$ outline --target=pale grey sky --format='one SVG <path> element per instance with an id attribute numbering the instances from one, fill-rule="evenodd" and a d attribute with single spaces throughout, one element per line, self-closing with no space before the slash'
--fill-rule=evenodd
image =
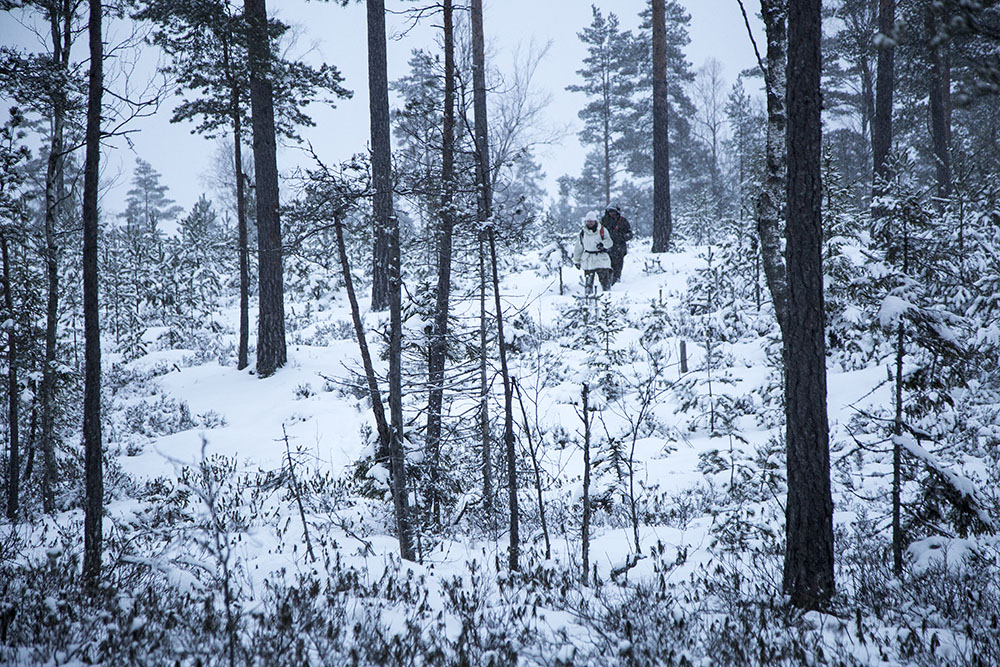
<path id="1" fill-rule="evenodd" d="M 579 81 L 576 73 L 586 52 L 576 34 L 591 21 L 591 2 L 587 0 L 485 0 L 485 23 L 488 43 L 501 72 L 510 68 L 514 52 L 533 41 L 540 45 L 551 42 L 550 51 L 538 68 L 533 87 L 552 96 L 546 115 L 549 125 L 569 129 L 561 143 L 541 149 L 539 155 L 551 193 L 557 176 L 580 171 L 585 152 L 574 135 L 580 126 L 576 114 L 586 99 L 580 94 L 567 92 L 564 86 Z M 318 125 L 301 133 L 327 162 L 336 162 L 366 148 L 368 136 L 366 32 L 364 3 L 354 3 L 345 8 L 324 2 L 296 0 L 269 1 L 269 12 L 296 26 L 301 33 L 295 50 L 307 53 L 307 60 L 331 62 L 339 67 L 355 96 L 331 110 L 315 105 L 309 111 Z M 131 148 L 120 141 L 102 156 L 110 174 L 122 173 L 120 182 L 107 193 L 102 203 L 106 216 L 120 212 L 135 156 L 145 159 L 162 175 L 173 199 L 187 210 L 202 192 L 211 190 L 204 179 L 212 164 L 215 144 L 190 132 L 191 124 L 170 124 L 168 120 L 174 101 L 169 100 L 155 117 L 135 122 Z M 756 62 L 736 0 L 681 0 L 692 16 L 687 57 L 696 69 L 711 57 L 722 62 L 727 86 L 734 81 L 740 70 Z M 394 79 L 405 74 L 411 50 L 421 47 L 433 48 L 438 31 L 431 20 L 404 35 L 397 35 L 405 24 L 399 16 L 388 16 L 388 31 L 397 37 L 388 43 L 389 78 Z M 605 13 L 616 12 L 624 28 L 635 28 L 646 0 L 605 0 L 596 3 Z M 0 28 L 4 43 L 29 43 L 8 18 L 1 19 Z M 285 147 L 279 154 L 279 168 L 285 171 L 304 160 L 296 150 Z M 400 10 L 415 3 L 398 0 L 387 0 L 388 10 Z M 763 43 L 759 22 L 751 16 L 759 44 Z M 80 40 L 76 55 L 82 57 L 87 44 Z M 746 2 L 749 11 L 756 12 L 757 2 Z"/>

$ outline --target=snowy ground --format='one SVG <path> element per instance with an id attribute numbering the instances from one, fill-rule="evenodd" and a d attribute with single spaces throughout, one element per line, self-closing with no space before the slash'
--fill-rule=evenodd
<path id="1" fill-rule="evenodd" d="M 305 468 L 339 477 L 349 476 L 357 459 L 369 453 L 360 435 L 362 424 L 374 428 L 369 403 L 338 390 L 338 382 L 351 383 L 351 371 L 361 367 L 357 344 L 347 339 L 320 346 L 290 344 L 287 365 L 264 382 L 250 373 L 214 363 L 184 366 L 185 351 L 172 350 L 153 353 L 131 364 L 132 371 L 164 364 L 171 369 L 155 379 L 155 393 L 186 403 L 192 415 L 217 414 L 225 424 L 209 429 L 196 427 L 147 441 L 138 454 L 119 458 L 124 471 L 138 480 L 173 474 L 181 465 L 197 465 L 203 456 L 219 455 L 236 460 L 242 470 L 279 469 L 286 457 L 284 433 Z M 731 439 L 683 429 L 678 439 L 640 438 L 637 443 L 638 481 L 645 487 L 676 493 L 707 481 L 698 467 L 699 456 L 714 450 L 730 450 Z M 645 245 L 636 245 L 627 259 L 622 281 L 610 291 L 611 302 L 627 309 L 636 321 L 652 299 L 663 298 L 672 309 L 685 292 L 687 278 L 701 262 L 698 249 L 657 257 L 663 268 L 647 274 L 643 269 L 653 258 Z M 560 314 L 582 291 L 576 270 L 565 268 L 566 295 L 558 295 L 558 277 L 530 257 L 526 263 L 537 267 L 506 276 L 502 289 L 506 309 L 536 318 L 543 326 L 560 328 Z M 677 552 L 686 551 L 688 562 L 674 576 L 682 579 L 712 556 L 708 548 L 710 516 L 690 522 L 683 530 L 668 526 L 644 526 L 640 533 L 644 551 L 658 542 Z M 889 399 L 887 388 L 871 394 L 871 387 L 884 377 L 884 369 L 876 367 L 850 373 L 830 372 L 829 399 L 831 422 L 845 421 L 853 407 Z M 497 543 L 451 544 L 426 555 L 425 566 L 416 570 L 451 574 L 462 571 L 467 560 L 486 554 L 502 559 L 506 536 L 499 534 Z M 596 525 L 591 559 L 604 579 L 635 550 L 629 525 L 614 529 Z M 580 421 L 569 401 L 578 399 L 579 385 L 563 385 L 541 392 L 540 421 L 549 426 L 561 425 L 571 433 L 580 433 Z M 768 371 L 761 342 L 730 346 L 738 359 L 731 370 L 733 391 L 756 389 L 766 381 Z M 579 446 L 568 450 L 548 452 L 545 461 L 550 475 L 559 481 L 560 493 L 579 499 L 583 464 Z M 350 321 L 346 298 L 331 299 L 299 337 L 306 338 L 322 326 Z M 746 442 L 735 445 L 751 460 L 756 447 L 776 433 L 744 420 L 739 433 Z M 677 429 L 683 420 L 675 400 L 668 395 L 654 409 L 662 422 Z M 370 539 L 381 547 L 367 559 L 383 560 L 396 549 L 394 539 L 368 527 Z M 301 565 L 302 552 L 265 558 L 274 570 Z M 580 545 L 554 539 L 556 557 L 575 558 Z M 689 368 L 698 369 L 705 352 L 695 343 L 688 342 Z M 534 371 L 529 358 L 514 363 L 514 374 L 529 382 Z M 618 345 L 625 347 L 642 332 L 629 327 L 618 336 Z M 680 377 L 677 356 L 679 339 L 671 337 L 665 345 L 674 351 L 674 373 Z M 652 574 L 652 560 L 637 565 L 634 576 Z M 726 470 L 715 475 L 713 481 L 724 486 L 731 475 Z M 344 533 L 338 541 L 349 545 L 352 539 Z M 377 317 L 370 315 L 367 325 L 378 326 Z M 376 334 L 369 335 L 369 344 L 378 345 Z M 249 562 L 256 568 L 255 555 L 248 553 Z"/>
<path id="2" fill-rule="evenodd" d="M 396 540 L 391 536 L 391 503 L 377 497 L 385 476 L 371 472 L 374 494 L 358 496 L 357 462 L 370 455 L 371 410 L 363 392 L 351 392 L 361 360 L 350 330 L 346 297 L 335 293 L 309 306 L 310 319 L 293 334 L 294 341 L 323 340 L 323 345 L 289 344 L 287 365 L 266 381 L 215 362 L 190 365 L 198 351 L 157 350 L 121 369 L 143 379 L 117 392 L 112 408 L 111 452 L 134 484 L 110 504 L 105 529 L 110 539 L 139 525 L 185 487 L 201 497 L 204 506 L 236 489 L 246 519 L 226 527 L 226 563 L 240 572 L 242 612 L 254 614 L 272 581 L 294 582 L 296 576 L 312 573 L 328 577 L 331 560 L 375 582 L 398 565 Z M 681 410 L 679 391 L 664 390 L 651 407 L 655 424 L 635 437 L 635 482 L 644 519 L 639 531 L 642 558 L 636 562 L 632 528 L 621 508 L 596 513 L 589 558 L 598 580 L 611 581 L 613 571 L 634 562 L 626 577 L 632 582 L 684 582 L 708 572 L 751 567 L 732 546 L 744 543 L 747 551 L 775 552 L 781 545 L 780 503 L 743 497 L 724 500 L 735 479 L 763 480 L 762 463 L 772 460 L 778 431 L 767 420 L 745 414 L 712 436 L 700 408 Z M 558 278 L 537 253 L 528 256 L 503 281 L 502 292 L 512 338 L 523 337 L 522 353 L 512 355 L 512 374 L 520 380 L 540 435 L 564 429 L 573 442 L 556 448 L 551 437 L 538 443 L 552 543 L 552 560 L 542 563 L 542 536 L 536 520 L 528 520 L 523 534 L 529 569 L 563 571 L 579 566 L 580 534 L 577 515 L 582 489 L 581 422 L 577 412 L 581 382 L 595 379 L 581 351 L 567 347 L 567 313 L 582 292 L 576 270 L 564 268 L 568 292 L 560 297 Z M 429 609 L 449 609 L 447 582 L 458 579 L 475 586 L 476 572 L 486 568 L 489 609 L 513 605 L 503 587 L 507 539 L 503 527 L 467 534 L 460 525 L 421 544 L 422 562 L 401 564 L 425 582 Z M 643 335 L 640 324 L 652 301 L 660 299 L 668 311 L 679 311 L 689 276 L 705 262 L 696 249 L 652 257 L 646 244 L 636 244 L 627 258 L 622 282 L 610 290 L 610 302 L 629 313 L 614 344 L 634 348 Z M 891 403 L 884 365 L 848 372 L 830 367 L 828 382 L 832 441 L 848 439 L 846 425 L 855 412 Z M 714 392 L 759 407 L 773 375 L 767 361 L 768 338 L 747 336 L 714 350 L 725 357 L 726 383 L 715 382 Z M 574 662 L 574 646 L 599 645 L 579 616 L 544 603 L 531 629 L 548 637 L 554 654 L 524 658 L 528 662 Z M 827 643 L 864 664 L 877 658 L 880 645 L 860 642 L 856 620 L 817 616 L 810 621 Z M 698 380 L 693 391 L 704 393 L 704 346 L 688 339 L 688 378 L 679 373 L 679 336 L 669 334 L 660 343 L 668 361 L 662 385 Z M 155 562 L 181 590 L 197 590 L 206 583 L 192 574 L 190 549 L 181 538 L 167 540 Z M 295 464 L 293 472 L 317 489 L 303 509 L 317 560 L 308 557 L 302 519 L 288 484 L 267 475 L 287 468 L 289 451 Z M 601 441 L 628 432 L 628 405 L 598 400 L 601 424 L 594 423 L 595 458 Z M 201 485 L 191 471 L 213 456 L 231 466 L 217 486 Z M 137 435 L 135 424 L 158 410 L 169 416 L 168 435 Z M 608 467 L 595 472 L 593 495 L 622 498 Z M 845 532 L 857 518 L 856 507 L 836 501 L 835 523 Z M 388 607 L 381 614 L 382 623 L 401 632 L 408 613 Z M 522 511 L 536 519 L 535 492 L 529 487 L 520 494 Z M 455 642 L 464 630 L 456 615 L 445 615 L 444 629 Z M 941 545 L 927 543 L 914 554 L 925 568 Z M 379 350 L 378 315 L 368 314 L 369 344 Z M 866 468 L 871 488 L 884 488 L 883 467 Z M 728 550 L 718 549 L 728 521 L 739 527 Z M 524 437 L 520 452 L 524 479 L 532 478 Z M 468 488 L 458 507 L 477 504 L 477 489 Z M 203 570 L 219 569 L 206 552 L 201 548 Z M 409 442 L 412 459 L 418 461 L 421 442 Z M 208 534 L 203 528 L 189 530 L 196 543 Z M 626 370 L 638 378 L 645 370 L 639 362 Z M 525 321 L 550 334 L 531 336 Z M 415 411 L 423 397 L 409 396 L 408 408 Z M 58 521 L 65 526 L 80 517 L 73 512 Z M 688 611 L 703 609 L 694 601 L 678 606 Z M 473 312 L 479 305 L 471 302 L 455 306 Z M 291 304 L 289 309 L 304 312 L 307 304 Z"/>

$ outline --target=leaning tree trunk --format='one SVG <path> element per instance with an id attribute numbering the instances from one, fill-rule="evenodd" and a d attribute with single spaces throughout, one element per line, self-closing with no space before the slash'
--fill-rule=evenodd
<path id="1" fill-rule="evenodd" d="M 665 0 L 652 0 L 652 49 L 653 71 L 653 230 L 652 253 L 667 252 L 672 231 L 670 195 L 669 136 L 669 106 L 668 102 L 665 9 Z"/>
<path id="2" fill-rule="evenodd" d="M 99 212 L 98 208 L 100 141 L 103 81 L 102 4 L 100 0 L 89 0 L 89 36 L 90 64 L 85 142 L 84 183 L 82 215 L 83 229 L 83 278 L 85 366 L 83 416 L 83 435 L 85 454 L 85 500 L 83 576 L 88 585 L 93 588 L 99 584 L 101 574 L 102 544 L 103 482 L 100 388 L 101 376 L 101 361 L 99 315 L 98 246 Z"/>
<path id="3" fill-rule="evenodd" d="M 243 0 L 248 29 L 248 52 L 250 63 L 250 90 L 253 130 L 253 146 L 255 165 L 258 244 L 258 285 L 259 301 L 256 369 L 259 377 L 268 377 L 287 362 L 287 353 L 285 337 L 282 246 L 280 226 L 278 173 L 277 168 L 272 76 L 270 65 L 271 57 L 267 24 L 266 0 Z"/>
<path id="4" fill-rule="evenodd" d="M 766 153 L 766 169 L 764 183 L 756 203 L 757 222 L 761 259 L 776 316 L 783 338 L 787 335 L 788 281 L 781 241 L 782 237 L 783 208 L 786 192 L 786 126 L 785 103 L 786 53 L 786 27 L 787 9 L 786 0 L 761 0 L 761 8 L 767 39 L 765 82 L 767 102 Z"/>
<path id="5" fill-rule="evenodd" d="M 19 459 L 19 417 L 18 410 L 19 396 L 17 366 L 16 337 L 14 323 L 14 310 L 10 269 L 10 261 L 7 237 L 0 230 L 0 258 L 2 258 L 2 274 L 4 293 L 4 307 L 9 321 L 7 346 L 8 380 L 8 430 L 9 434 L 8 453 L 8 471 L 6 514 L 11 523 L 16 519 L 19 501 L 20 464 Z"/>
<path id="6" fill-rule="evenodd" d="M 384 0 L 367 0 L 368 60 L 369 103 L 372 150 L 372 178 L 375 191 L 373 201 L 374 236 L 371 309 L 377 311 L 383 311 L 390 306 L 390 270 L 391 238 L 392 193 L 388 85 L 386 55 L 385 10 Z"/>
<path id="7" fill-rule="evenodd" d="M 426 438 L 427 459 L 429 467 L 429 483 L 428 508 L 435 522 L 440 524 L 440 510 L 439 483 L 444 373 L 447 343 L 454 215 L 452 205 L 454 182 L 454 135 L 455 125 L 454 104 L 455 90 L 453 13 L 452 0 L 443 0 L 443 19 L 445 66 L 444 108 L 442 131 L 442 191 L 440 205 L 440 230 L 438 242 L 438 277 L 433 328 L 431 335 L 428 365 L 429 393 Z"/>
<path id="8" fill-rule="evenodd" d="M 879 9 L 878 26 L 880 38 L 878 44 L 878 51 L 876 69 L 876 96 L 872 130 L 873 162 L 874 183 L 873 194 L 877 197 L 882 193 L 886 181 L 890 175 L 890 168 L 887 162 L 892 145 L 892 121 L 894 78 L 894 46 L 892 40 L 894 33 L 896 0 L 879 0 Z"/>
<path id="9" fill-rule="evenodd" d="M 388 458 L 390 466 L 392 490 L 401 558 L 408 560 L 415 560 L 412 537 L 412 531 L 406 486 L 405 456 L 400 442 L 395 438 L 385 418 L 385 411 L 369 351 L 351 274 L 341 220 L 335 217 L 335 231 L 339 256 L 356 336 L 358 342 L 372 403 L 372 407 L 379 439 L 379 450 L 376 454 L 376 461 L 381 463 Z"/>
<path id="10" fill-rule="evenodd" d="M 788 57 L 787 84 L 788 130 L 787 136 L 788 168 L 786 238 L 786 263 L 789 280 L 789 324 L 784 338 L 787 466 L 786 543 L 783 585 L 794 606 L 810 609 L 825 608 L 834 593 L 832 503 L 829 467 L 822 256 L 821 183 L 821 0 L 798 0 L 790 4 L 788 18 Z"/>

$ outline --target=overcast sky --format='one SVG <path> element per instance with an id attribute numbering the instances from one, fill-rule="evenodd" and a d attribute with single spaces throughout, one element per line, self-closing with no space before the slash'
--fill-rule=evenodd
<path id="1" fill-rule="evenodd" d="M 591 21 L 591 2 L 584 0 L 483 0 L 488 47 L 501 71 L 509 70 L 516 50 L 524 50 L 532 41 L 538 45 L 551 44 L 547 55 L 538 68 L 534 85 L 539 93 L 552 95 L 546 114 L 549 126 L 568 129 L 563 140 L 540 151 L 538 157 L 547 176 L 547 184 L 553 193 L 555 179 L 565 173 L 576 174 L 581 169 L 585 152 L 575 137 L 580 125 L 576 112 L 586 103 L 583 94 L 566 92 L 565 87 L 580 80 L 576 73 L 586 52 L 576 34 Z M 366 149 L 368 136 L 366 24 L 364 3 L 353 3 L 345 8 L 324 2 L 296 0 L 269 0 L 269 12 L 298 28 L 299 35 L 295 49 L 312 62 L 325 61 L 336 65 L 345 77 L 344 85 L 355 92 L 352 99 L 339 102 L 335 110 L 314 105 L 309 109 L 318 126 L 302 132 L 326 162 L 336 162 Z M 169 124 L 168 119 L 175 101 L 170 99 L 155 117 L 134 122 L 130 146 L 120 140 L 102 155 L 109 179 L 119 173 L 117 185 L 106 192 L 101 205 L 107 215 L 121 211 L 135 157 L 143 158 L 161 173 L 173 199 L 187 210 L 202 192 L 211 192 L 205 178 L 211 172 L 215 144 L 191 132 L 191 124 Z M 721 60 L 727 85 L 732 83 L 740 71 L 756 62 L 737 0 L 681 0 L 692 16 L 687 55 L 695 70 L 709 58 Z M 405 20 L 390 13 L 387 19 L 390 40 L 388 46 L 389 80 L 404 76 L 411 50 L 422 47 L 433 49 L 439 30 L 432 20 L 402 35 Z M 606 0 L 596 3 L 605 13 L 616 12 L 624 29 L 637 28 L 638 15 L 648 0 Z M 31 43 L 7 17 L 1 17 L 0 28 L 4 43 Z M 285 147 L 279 151 L 279 169 L 285 171 L 304 160 L 298 151 Z M 414 5 L 400 0 L 386 0 L 390 12 Z M 755 17 L 751 17 L 759 44 L 763 44 L 762 29 Z M 87 40 L 78 40 L 74 54 L 83 57 Z M 755 1 L 746 3 L 751 12 L 758 10 Z"/>

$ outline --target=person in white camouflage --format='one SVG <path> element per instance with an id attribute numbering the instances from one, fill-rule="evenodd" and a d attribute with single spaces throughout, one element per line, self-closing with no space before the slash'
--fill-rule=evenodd
<path id="1" fill-rule="evenodd" d="M 615 245 L 611 235 L 598 221 L 599 215 L 595 210 L 584 216 L 584 222 L 577 239 L 574 251 L 574 261 L 576 268 L 583 270 L 585 279 L 585 292 L 588 296 L 595 293 L 594 276 L 598 278 L 603 291 L 610 289 L 612 282 L 612 267 L 609 250 Z"/>

